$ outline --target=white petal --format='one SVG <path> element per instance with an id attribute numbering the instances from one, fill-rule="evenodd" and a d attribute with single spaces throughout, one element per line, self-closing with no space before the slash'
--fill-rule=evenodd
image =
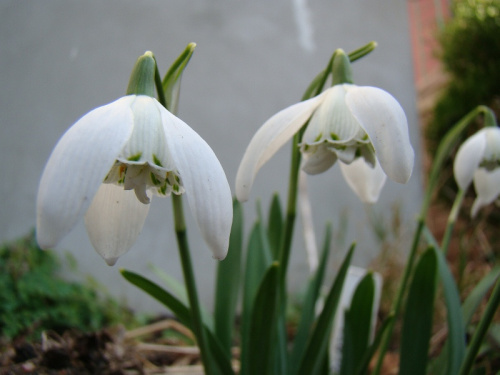
<path id="1" fill-rule="evenodd" d="M 376 163 L 375 168 L 371 168 L 364 160 L 363 158 L 357 158 L 350 164 L 339 163 L 341 168 L 342 173 L 348 184 L 351 188 L 364 203 L 375 203 L 378 199 L 383 186 L 384 186 L 386 180 L 386 176 L 379 163 Z"/>
<path id="2" fill-rule="evenodd" d="M 318 146 L 316 151 L 312 153 L 303 153 L 304 160 L 302 164 L 302 170 L 306 173 L 312 175 L 322 173 L 328 169 L 334 164 L 337 159 L 336 154 L 328 149 L 325 144 L 323 144 Z"/>
<path id="3" fill-rule="evenodd" d="M 404 111 L 395 98 L 385 91 L 374 87 L 367 87 L 349 86 L 346 98 L 347 105 L 368 135 L 374 147 L 377 158 L 387 176 L 398 183 L 406 183 L 411 175 L 414 162 L 414 152 L 410 142 L 407 121 Z"/>
<path id="4" fill-rule="evenodd" d="M 482 168 L 478 168 L 474 174 L 474 186 L 476 191 L 477 197 L 472 207 L 471 212 L 471 217 L 475 217 L 480 208 L 489 204 L 496 200 L 500 193 L 500 169 L 495 169 L 494 171 L 490 172 Z"/>
<path id="5" fill-rule="evenodd" d="M 483 157 L 486 144 L 486 133 L 483 131 L 479 131 L 467 139 L 459 148 L 454 161 L 454 176 L 458 185 L 462 190 L 466 190 L 472 181 L 474 174 L 478 167 Z"/>
<path id="6" fill-rule="evenodd" d="M 137 237 L 142 229 L 149 210 L 150 205 L 139 202 L 134 192 L 129 190 L 124 190 L 123 187 L 112 184 L 102 184 L 97 192 L 89 209 L 85 215 L 85 224 L 90 241 L 97 252 L 104 258 L 108 265 L 113 266 L 119 257 L 127 252 L 135 242 Z"/>
<path id="7" fill-rule="evenodd" d="M 313 114 L 302 138 L 302 143 L 309 144 L 313 144 L 318 141 L 326 139 L 335 144 L 345 144 L 357 137 L 362 137 L 364 133 L 360 127 L 357 120 L 355 119 L 346 105 L 345 98 L 347 88 L 353 85 L 336 85 L 325 91 L 325 97 L 322 103 Z"/>
<path id="8" fill-rule="evenodd" d="M 236 196 L 239 201 L 247 201 L 255 177 L 260 168 L 290 139 L 294 136 L 306 122 L 313 112 L 322 101 L 327 91 L 311 99 L 293 105 L 277 113 L 264 123 L 260 129 L 256 132 L 246 150 L 238 170 L 236 178 Z"/>
<path id="9" fill-rule="evenodd" d="M 132 132 L 133 119 L 129 104 L 135 96 L 127 96 L 107 105 L 94 109 L 79 120 L 63 135 L 53 150 L 42 175 L 37 196 L 37 238 L 39 245 L 43 248 L 49 248 L 55 246 L 62 237 L 66 235 L 83 215 L 90 205 L 94 195 Z"/>
<path id="10" fill-rule="evenodd" d="M 218 159 L 210 147 L 197 133 L 181 120 L 165 110 L 162 113 L 168 145 L 185 189 L 191 211 L 205 240 L 212 251 L 214 258 L 221 260 L 225 258 L 229 244 L 229 239 L 232 222 L 232 197 L 229 185 L 223 169 Z"/>

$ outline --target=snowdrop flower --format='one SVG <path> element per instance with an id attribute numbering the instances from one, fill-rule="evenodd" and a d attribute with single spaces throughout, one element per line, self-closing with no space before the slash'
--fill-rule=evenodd
<path id="1" fill-rule="evenodd" d="M 184 122 L 169 112 L 154 98 L 144 95 L 128 95 L 111 103 L 93 110 L 76 122 L 62 137 L 51 154 L 41 178 L 37 199 L 37 240 L 42 248 L 54 247 L 74 226 L 85 214 L 85 224 L 92 245 L 110 266 L 132 246 L 143 226 L 153 194 L 164 198 L 172 194 L 186 194 L 190 208 L 205 240 L 211 249 L 215 258 L 223 259 L 227 253 L 232 217 L 232 201 L 230 189 L 224 172 L 216 156 L 206 142 Z"/>
<path id="2" fill-rule="evenodd" d="M 300 145 L 300 150 L 304 159 L 302 169 L 309 174 L 323 173 L 339 160 L 341 165 L 341 170 L 349 185 L 362 201 L 370 203 L 376 202 L 387 177 L 399 183 L 406 183 L 411 175 L 414 161 L 414 153 L 409 139 L 408 126 L 404 111 L 395 98 L 385 91 L 374 87 L 357 86 L 349 83 L 335 85 L 317 96 L 284 109 L 269 119 L 255 134 L 245 153 L 237 174 L 236 183 L 236 197 L 242 201 L 247 200 L 256 174 L 263 164 L 267 161 L 309 120 Z"/>
<path id="3" fill-rule="evenodd" d="M 473 181 L 477 196 L 471 209 L 471 216 L 474 217 L 482 207 L 491 203 L 497 199 L 500 194 L 500 128 L 496 127 L 487 127 L 482 129 L 467 139 L 460 147 L 455 158 L 454 165 L 454 173 L 455 179 L 460 189 L 465 191 L 469 186 Z"/>

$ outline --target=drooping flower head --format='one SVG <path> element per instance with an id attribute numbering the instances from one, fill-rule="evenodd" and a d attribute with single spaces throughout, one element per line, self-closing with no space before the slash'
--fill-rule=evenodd
<path id="1" fill-rule="evenodd" d="M 153 195 L 164 197 L 174 194 L 186 193 L 189 205 L 205 240 L 211 249 L 215 258 L 223 259 L 227 252 L 232 216 L 232 201 L 230 189 L 224 172 L 216 156 L 206 142 L 184 122 L 169 112 L 154 97 L 155 60 L 150 51 L 139 59 L 134 69 L 126 96 L 104 106 L 94 109 L 79 120 L 62 136 L 52 153 L 42 175 L 37 197 L 37 240 L 42 248 L 54 247 L 85 214 L 85 223 L 90 240 L 97 252 L 111 265 L 133 245 L 143 226 Z"/>
<path id="2" fill-rule="evenodd" d="M 471 217 L 476 216 L 480 208 L 491 203 L 497 199 L 500 194 L 500 129 L 496 126 L 490 126 L 482 129 L 467 139 L 460 147 L 454 161 L 454 174 L 456 182 L 462 190 L 466 190 L 473 181 L 477 196 L 471 209 Z"/>
<path id="3" fill-rule="evenodd" d="M 406 183 L 411 175 L 414 159 L 414 153 L 409 139 L 408 126 L 404 111 L 395 98 L 385 91 L 375 87 L 357 86 L 352 83 L 349 59 L 342 50 L 338 50 L 334 59 L 334 77 L 341 75 L 340 79 L 334 78 L 334 85 L 317 96 L 284 109 L 269 119 L 255 134 L 248 147 L 239 168 L 236 180 L 236 194 L 239 200 L 247 199 L 256 174 L 262 165 L 266 162 L 296 133 L 309 121 L 302 137 L 300 148 L 304 161 L 301 168 L 308 174 L 322 173 L 339 161 L 341 166 L 341 170 L 349 185 L 364 202 L 372 203 L 376 201 L 385 182 L 387 176 L 398 183 Z"/>

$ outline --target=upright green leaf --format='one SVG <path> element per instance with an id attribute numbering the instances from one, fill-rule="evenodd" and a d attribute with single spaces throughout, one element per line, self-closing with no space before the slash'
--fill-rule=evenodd
<path id="1" fill-rule="evenodd" d="M 328 257 L 330 252 L 331 236 L 331 226 L 329 223 L 326 227 L 325 238 L 323 243 L 323 247 L 318 267 L 314 275 L 309 281 L 302 307 L 301 316 L 300 320 L 294 340 L 292 353 L 290 357 L 290 368 L 294 369 L 298 368 L 299 362 L 301 360 L 301 356 L 306 346 L 308 337 L 311 331 L 315 316 L 316 305 L 320 292 L 321 287 L 323 283 Z"/>
<path id="2" fill-rule="evenodd" d="M 322 362 L 327 351 L 334 319 L 337 308 L 339 304 L 341 294 L 344 282 L 354 250 L 354 245 L 352 245 L 347 254 L 342 264 L 330 290 L 326 298 L 323 309 L 309 338 L 306 348 L 303 353 L 296 374 L 303 374 L 314 375 L 318 373 L 322 367 Z"/>
<path id="3" fill-rule="evenodd" d="M 394 315 L 391 314 L 383 321 L 379 329 L 376 333 L 375 337 L 372 344 L 370 346 L 365 352 L 357 367 L 355 372 L 352 374 L 358 375 L 362 375 L 366 373 L 373 355 L 376 353 L 381 342 L 389 327 L 392 323 L 394 319 Z"/>
<path id="4" fill-rule="evenodd" d="M 340 375 L 350 375 L 354 374 L 369 347 L 372 328 L 373 306 L 375 298 L 375 284 L 372 273 L 368 273 L 359 283 L 353 295 L 350 307 L 345 313 L 342 350 L 341 365 Z"/>
<path id="5" fill-rule="evenodd" d="M 410 286 L 403 322 L 400 356 L 400 367 L 399 374 L 404 375 L 425 375 L 428 361 L 428 354 L 430 337 L 432 328 L 433 310 L 437 282 L 438 266 L 438 262 L 436 254 L 433 248 L 429 248 L 421 257 L 415 269 L 412 282 Z"/>
<path id="6" fill-rule="evenodd" d="M 500 266 L 496 266 L 485 276 L 483 278 L 469 294 L 465 300 L 462 307 L 463 314 L 465 327 L 469 324 L 471 320 L 473 315 L 479 306 L 486 294 L 491 288 L 500 276 Z"/>
<path id="7" fill-rule="evenodd" d="M 241 363 L 244 364 L 248 362 L 248 350 L 250 333 L 250 321 L 254 300 L 265 273 L 270 265 L 270 258 L 266 251 L 264 244 L 262 242 L 262 224 L 258 220 L 254 225 L 251 231 L 248 244 L 245 268 L 245 277 L 243 287 L 243 301 L 241 335 Z M 242 375 L 245 375 L 246 368 L 242 366 Z"/>
<path id="8" fill-rule="evenodd" d="M 257 374 L 262 375 L 269 374 L 273 374 L 272 365 L 276 322 L 277 316 L 279 292 L 278 284 L 279 278 L 279 266 L 277 262 L 274 262 L 267 271 L 258 290 L 252 309 L 248 352 L 248 359 L 246 363 L 242 363 L 248 370 L 247 374 Z"/>
<path id="9" fill-rule="evenodd" d="M 242 270 L 241 261 L 243 242 L 243 212 L 242 205 L 236 200 L 233 201 L 233 220 L 230 237 L 228 255 L 224 260 L 218 263 L 215 302 L 214 312 L 215 326 L 215 334 L 221 343 L 225 351 L 229 356 L 231 351 L 232 335 L 235 319 L 235 315 L 240 288 L 241 270 Z"/>
<path id="10" fill-rule="evenodd" d="M 283 219 L 282 209 L 279 196 L 276 192 L 273 196 L 268 216 L 268 223 L 267 232 L 272 255 L 273 259 L 277 260 L 279 256 L 280 248 L 282 239 L 283 231 L 284 224 Z"/>
<path id="11" fill-rule="evenodd" d="M 447 359 L 446 372 L 440 372 L 443 374 L 453 375 L 458 373 L 462 362 L 465 356 L 465 338 L 466 332 L 463 318 L 459 293 L 456 284 L 447 264 L 446 260 L 442 252 L 438 249 L 434 248 L 438 262 L 439 273 L 443 288 L 443 292 L 447 309 L 448 338 L 446 343 Z"/>

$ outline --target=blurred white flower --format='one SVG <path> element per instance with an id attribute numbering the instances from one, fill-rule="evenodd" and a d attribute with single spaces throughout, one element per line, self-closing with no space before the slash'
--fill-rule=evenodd
<path id="1" fill-rule="evenodd" d="M 454 174 L 456 182 L 462 190 L 466 190 L 473 181 L 477 196 L 471 209 L 471 216 L 474 217 L 478 212 L 480 208 L 491 203 L 498 198 L 500 191 L 500 128 L 496 127 L 487 127 L 482 129 L 467 139 L 460 147 L 454 161 Z"/>
<path id="2" fill-rule="evenodd" d="M 340 84 L 332 87 L 316 97 L 293 105 L 279 112 L 268 120 L 255 134 L 245 152 L 236 177 L 236 196 L 241 201 L 247 200 L 257 171 L 310 119 L 299 146 L 304 159 L 302 169 L 309 174 L 317 174 L 326 171 L 339 159 L 341 165 L 341 170 L 349 185 L 363 202 L 374 203 L 378 198 L 387 176 L 398 183 L 406 183 L 410 177 L 413 169 L 414 153 L 409 139 L 408 126 L 404 111 L 395 98 L 385 91 L 378 88 L 348 84 Z"/>
<path id="3" fill-rule="evenodd" d="M 76 224 L 85 214 L 85 223 L 90 240 L 97 252 L 111 265 L 133 245 L 142 228 L 149 209 L 149 203 L 153 195 L 164 196 L 186 193 L 189 205 L 204 238 L 216 259 L 223 259 L 227 253 L 232 217 L 232 201 L 230 189 L 224 172 L 216 156 L 206 142 L 184 122 L 169 112 L 154 98 L 143 95 L 129 95 L 93 110 L 76 122 L 61 138 L 52 152 L 42 175 L 37 196 L 37 241 L 43 249 L 55 246 Z"/>

